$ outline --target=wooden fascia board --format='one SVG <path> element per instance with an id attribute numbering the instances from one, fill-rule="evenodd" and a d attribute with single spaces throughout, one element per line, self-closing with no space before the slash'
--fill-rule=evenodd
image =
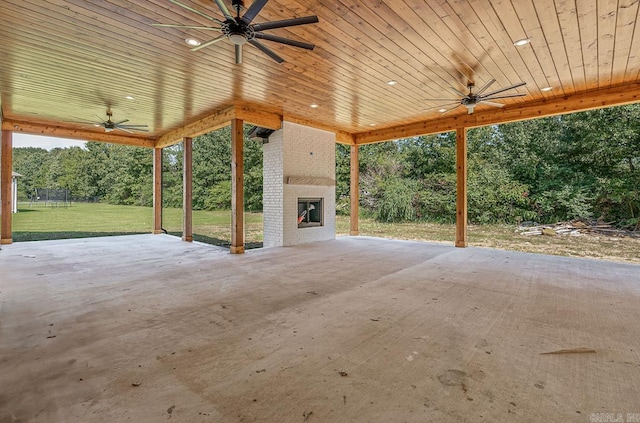
<path id="1" fill-rule="evenodd" d="M 462 128 L 470 128 L 524 120 L 577 112 L 613 106 L 635 103 L 640 101 L 640 83 L 633 83 L 609 88 L 586 92 L 524 104 L 519 107 L 515 105 L 508 106 L 503 109 L 493 109 L 462 115 L 434 119 L 354 134 L 356 144 L 366 144 L 405 138 L 422 135 L 447 132 Z"/>
<path id="2" fill-rule="evenodd" d="M 355 145 L 355 139 L 353 135 L 353 134 L 342 131 L 337 131 L 336 134 L 336 142 L 342 144 L 351 145 Z"/>
<path id="3" fill-rule="evenodd" d="M 193 122 L 171 131 L 161 136 L 155 144 L 155 148 L 164 148 L 181 142 L 183 138 L 190 137 L 195 137 L 216 130 L 225 126 L 229 125 L 231 120 L 235 117 L 235 108 L 231 106 L 218 111 Z"/>
<path id="4" fill-rule="evenodd" d="M 35 135 L 48 136 L 75 139 L 86 141 L 94 141 L 127 145 L 150 148 L 154 147 L 155 141 L 154 139 L 131 136 L 127 136 L 111 133 L 101 133 L 77 129 L 54 125 L 10 120 L 5 119 L 2 123 L 2 129 L 9 131 Z"/>
<path id="5" fill-rule="evenodd" d="M 282 116 L 276 113 L 260 111 L 252 107 L 238 106 L 230 106 L 206 116 L 196 121 L 181 127 L 161 136 L 155 144 L 155 148 L 164 148 L 179 143 L 185 138 L 191 138 L 208 133 L 229 125 L 233 119 L 239 119 L 258 126 L 276 130 L 281 128 Z"/>

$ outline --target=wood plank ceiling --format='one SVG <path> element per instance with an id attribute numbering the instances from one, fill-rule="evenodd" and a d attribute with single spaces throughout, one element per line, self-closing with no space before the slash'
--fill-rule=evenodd
<path id="1" fill-rule="evenodd" d="M 99 128 L 76 124 L 72 121 L 101 119 L 110 108 L 115 120 L 129 119 L 130 123 L 149 124 L 150 130 L 140 145 L 152 146 L 158 138 L 210 115 L 222 115 L 234 107 L 269 112 L 290 120 L 338 132 L 341 140 L 363 143 L 466 126 L 474 126 L 584 108 L 638 101 L 640 60 L 639 0 L 386 0 L 269 0 L 254 23 L 317 14 L 320 23 L 268 31 L 272 34 L 316 44 L 314 51 L 264 42 L 286 61 L 280 65 L 249 44 L 244 46 L 244 63 L 235 65 L 233 46 L 227 39 L 192 53 L 184 40 L 190 37 L 206 41 L 218 35 L 211 31 L 151 26 L 154 22 L 211 27 L 212 21 L 166 0 L 1 0 L 0 5 L 0 99 L 4 121 L 24 124 L 18 130 L 109 140 L 92 136 Z M 527 85 L 514 91 L 527 96 L 498 100 L 506 105 L 503 109 L 480 105 L 472 116 L 462 106 L 443 114 L 438 111 L 443 102 L 426 99 L 456 96 L 451 87 L 464 92 L 469 80 L 480 86 L 495 78 L 491 90 L 524 81 Z M 179 0 L 184 4 L 221 20 L 220 11 L 212 0 Z M 531 43 L 518 47 L 513 44 L 518 39 L 529 39 Z M 254 113 L 256 123 L 260 124 L 260 113 Z"/>

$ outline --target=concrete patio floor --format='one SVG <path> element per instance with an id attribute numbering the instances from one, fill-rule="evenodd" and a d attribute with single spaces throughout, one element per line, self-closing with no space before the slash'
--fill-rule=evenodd
<path id="1" fill-rule="evenodd" d="M 640 266 L 592 260 L 538 255 L 479 248 L 456 249 L 449 245 L 355 237 L 294 247 L 252 250 L 243 255 L 230 255 L 227 250 L 163 235 L 135 236 L 23 243 L 3 246 L 0 256 L 0 422 L 393 422 L 576 422 L 640 420 Z M 585 347 L 596 352 L 540 353 Z"/>

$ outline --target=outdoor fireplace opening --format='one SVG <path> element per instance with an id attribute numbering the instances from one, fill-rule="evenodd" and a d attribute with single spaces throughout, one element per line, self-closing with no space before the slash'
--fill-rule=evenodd
<path id="1" fill-rule="evenodd" d="M 304 198 L 302 199 L 298 199 L 298 220 L 297 218 L 298 228 L 312 227 L 323 226 L 323 198 Z"/>

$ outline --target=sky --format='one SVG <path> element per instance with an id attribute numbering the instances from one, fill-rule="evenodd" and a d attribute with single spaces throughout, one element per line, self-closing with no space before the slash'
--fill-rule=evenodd
<path id="1" fill-rule="evenodd" d="M 86 143 L 85 141 L 73 140 L 55 137 L 39 136 L 25 134 L 14 132 L 13 135 L 13 148 L 28 147 L 40 147 L 49 150 L 60 147 L 60 148 L 76 146 L 83 147 Z"/>

